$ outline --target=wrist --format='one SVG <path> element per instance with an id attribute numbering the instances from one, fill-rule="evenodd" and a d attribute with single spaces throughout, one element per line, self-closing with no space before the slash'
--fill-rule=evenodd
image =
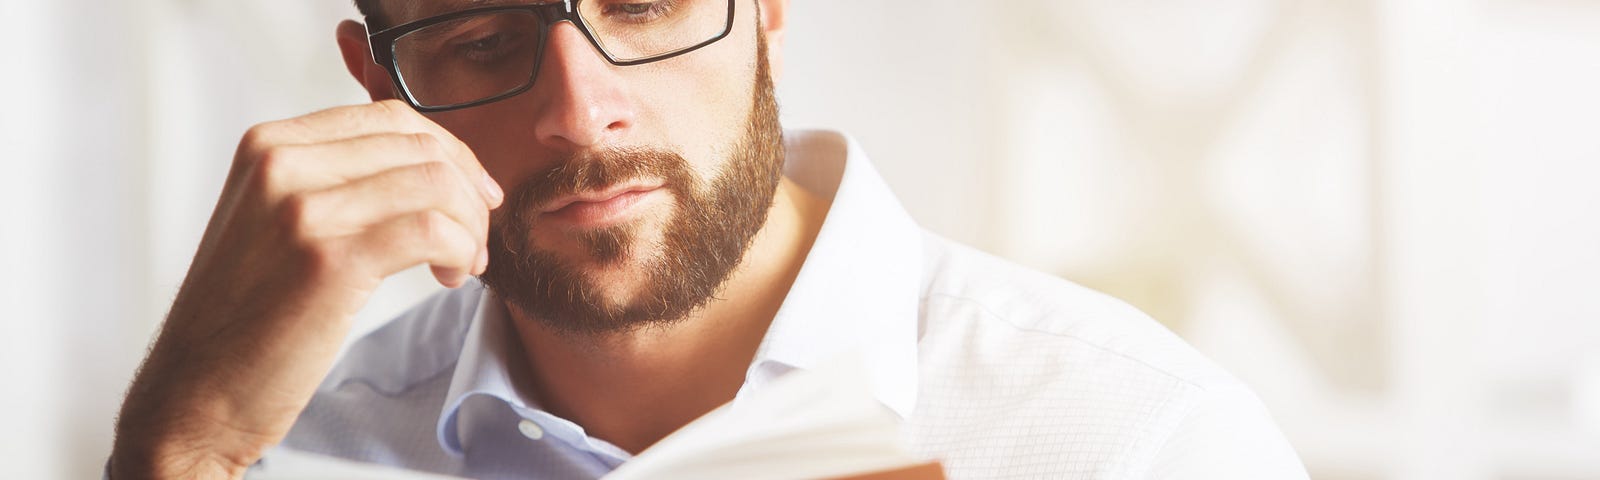
<path id="1" fill-rule="evenodd" d="M 206 448 L 183 447 L 172 444 L 127 440 L 119 437 L 107 463 L 108 478 L 114 480 L 201 479 L 241 479 L 251 463 L 229 459 Z"/>
<path id="2" fill-rule="evenodd" d="M 186 402 L 160 398 L 160 395 L 136 395 L 131 392 L 118 418 L 115 439 L 108 469 L 112 478 L 118 480 L 167 479 L 171 478 L 200 479 L 242 478 L 244 471 L 256 462 L 275 441 L 231 430 L 221 423 L 207 420 L 215 416 L 205 414 L 207 409 L 194 405 L 194 398 Z"/>

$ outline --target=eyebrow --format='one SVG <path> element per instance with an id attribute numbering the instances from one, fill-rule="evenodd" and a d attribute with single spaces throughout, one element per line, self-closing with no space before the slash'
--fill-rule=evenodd
<path id="1" fill-rule="evenodd" d="M 432 1 L 424 2 L 425 6 L 421 8 L 421 14 L 416 18 L 420 19 L 478 7 L 525 4 L 557 3 L 562 0 L 536 0 L 532 1 L 526 0 L 447 0 L 445 1 Z"/>

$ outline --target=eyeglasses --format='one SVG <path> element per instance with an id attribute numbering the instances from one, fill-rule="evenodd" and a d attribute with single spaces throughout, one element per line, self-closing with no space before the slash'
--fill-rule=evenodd
<path id="1" fill-rule="evenodd" d="M 368 33 L 374 61 L 387 68 L 401 94 L 417 111 L 437 112 L 477 106 L 521 94 L 534 84 L 550 31 L 558 22 L 570 21 L 611 64 L 621 66 L 645 64 L 688 53 L 728 36 L 734 19 L 734 0 L 564 0 L 553 3 L 482 7 L 435 16 Z"/>

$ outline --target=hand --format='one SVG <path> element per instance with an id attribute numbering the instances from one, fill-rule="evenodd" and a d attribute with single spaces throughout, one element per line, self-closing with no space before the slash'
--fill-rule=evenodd
<path id="1" fill-rule="evenodd" d="M 428 263 L 439 282 L 452 289 L 486 268 L 489 211 L 499 206 L 504 195 L 464 143 L 402 102 L 388 101 L 332 109 L 253 127 L 243 137 L 216 208 L 183 285 L 157 339 L 131 387 L 119 417 L 111 467 L 115 478 L 239 477 L 264 451 L 282 440 L 330 368 L 353 317 L 385 277 L 414 265 Z"/>

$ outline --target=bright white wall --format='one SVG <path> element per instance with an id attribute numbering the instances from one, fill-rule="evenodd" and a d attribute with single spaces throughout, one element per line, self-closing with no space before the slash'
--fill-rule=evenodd
<path id="1" fill-rule="evenodd" d="M 1173 2 L 1114 0 L 1015 0 L 986 11 L 968 2 L 796 0 L 779 95 L 787 125 L 843 128 L 859 138 L 914 216 L 935 231 L 1117 295 L 1154 314 L 1257 388 L 1319 479 L 1404 479 L 1595 478 L 1600 471 L 1600 272 L 1599 165 L 1600 6 L 1590 2 L 1486 0 L 1225 0 Z M 1 230 L 0 364 L 6 365 L 0 402 L 0 478 L 83 478 L 96 476 L 122 390 L 185 271 L 240 133 L 251 124 L 363 98 L 345 77 L 332 43 L 333 23 L 352 14 L 344 2 L 131 0 L 0 3 L 0 44 L 30 46 L 8 50 L 1 87 L 11 97 L 0 113 L 0 200 L 7 206 Z M 362 316 L 369 328 L 437 286 L 416 269 L 388 281 Z"/>
<path id="2" fill-rule="evenodd" d="M 131 347 L 142 335 L 149 299 L 144 290 L 148 264 L 144 193 L 149 187 L 143 174 L 145 55 L 137 7 L 130 2 L 93 5 L 65 2 L 4 2 L 0 12 L 9 27 L 0 30 L 0 45 L 7 45 L 0 82 L 6 105 L 0 117 L 0 158 L 6 173 L 0 175 L 0 197 L 6 206 L 0 248 L 5 273 L 0 324 L 0 364 L 4 364 L 4 395 L 0 397 L 0 417 L 7 429 L 0 442 L 0 476 L 11 478 L 62 478 L 91 476 L 87 466 L 103 461 L 103 447 L 109 418 L 134 355 Z M 108 45 L 78 33 L 90 30 L 121 43 Z"/>

